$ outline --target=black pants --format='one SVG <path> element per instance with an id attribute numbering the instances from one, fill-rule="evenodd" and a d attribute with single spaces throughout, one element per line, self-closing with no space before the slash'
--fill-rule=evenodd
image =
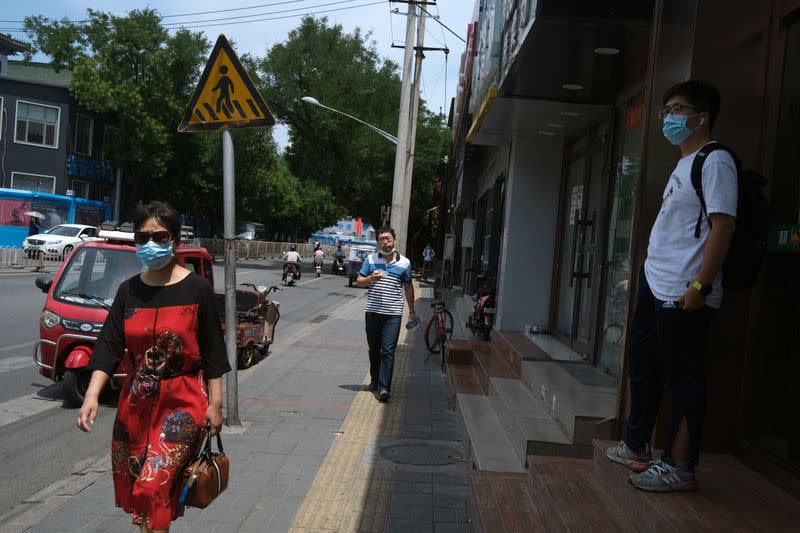
<path id="1" fill-rule="evenodd" d="M 710 322 L 716 310 L 707 306 L 696 311 L 686 312 L 679 308 L 676 302 L 665 302 L 654 298 L 642 269 L 632 327 L 628 360 L 631 396 L 631 409 L 624 441 L 633 452 L 641 453 L 650 441 L 661 401 L 662 391 L 669 390 L 671 394 L 671 415 L 669 440 L 662 459 L 675 466 L 670 450 L 682 420 L 686 419 L 689 435 L 689 470 L 693 471 L 698 461 L 705 412 L 706 392 L 705 352 Z"/>

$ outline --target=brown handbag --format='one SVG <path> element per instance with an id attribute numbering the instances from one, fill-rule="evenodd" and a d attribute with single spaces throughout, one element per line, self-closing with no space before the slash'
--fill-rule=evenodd
<path id="1" fill-rule="evenodd" d="M 228 487 L 230 459 L 225 455 L 219 433 L 216 436 L 218 452 L 213 452 L 211 448 L 211 435 L 206 429 L 202 438 L 202 443 L 197 456 L 186 467 L 183 472 L 180 485 L 182 489 L 179 498 L 179 505 L 200 508 L 205 508 Z"/>

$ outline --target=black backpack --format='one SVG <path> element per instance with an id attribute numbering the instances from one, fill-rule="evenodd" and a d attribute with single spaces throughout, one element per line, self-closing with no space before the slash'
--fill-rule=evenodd
<path id="1" fill-rule="evenodd" d="M 708 218 L 702 187 L 702 169 L 707 156 L 715 150 L 725 150 L 731 155 L 736 165 L 738 177 L 738 199 L 735 231 L 728 254 L 723 264 L 723 287 L 732 290 L 752 288 L 756 285 L 767 247 L 769 216 L 769 204 L 763 190 L 767 182 L 766 178 L 756 172 L 742 169 L 740 160 L 730 148 L 715 142 L 705 146 L 697 153 L 692 164 L 691 175 L 692 184 L 700 200 L 701 208 L 695 228 L 695 238 L 700 238 L 701 223 L 704 215 Z"/>

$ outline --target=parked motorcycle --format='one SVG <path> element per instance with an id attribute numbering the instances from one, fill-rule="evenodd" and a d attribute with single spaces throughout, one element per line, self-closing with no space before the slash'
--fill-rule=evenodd
<path id="1" fill-rule="evenodd" d="M 270 345 L 274 342 L 275 328 L 280 316 L 280 302 L 268 299 L 269 293 L 283 290 L 276 286 L 257 286 L 251 283 L 240 283 L 240 285 L 252 288 L 253 292 L 245 291 L 237 291 L 237 361 L 239 370 L 249 368 L 255 362 L 255 350 L 259 351 L 262 358 L 266 357 Z M 224 294 L 223 299 L 219 307 L 224 308 Z M 224 324 L 224 312 L 220 319 Z"/>
<path id="2" fill-rule="evenodd" d="M 480 289 L 476 297 L 476 303 L 467 320 L 466 326 L 474 335 L 478 336 L 487 341 L 490 340 L 490 333 L 493 326 L 495 311 L 494 304 L 494 291 L 487 289 Z"/>

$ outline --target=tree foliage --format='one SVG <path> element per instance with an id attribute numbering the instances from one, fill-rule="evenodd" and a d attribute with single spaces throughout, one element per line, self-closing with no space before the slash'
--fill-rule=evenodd
<path id="1" fill-rule="evenodd" d="M 334 198 L 350 215 L 358 216 L 375 225 L 380 224 L 380 207 L 391 203 L 395 153 L 395 146 L 368 128 L 338 114 L 300 102 L 303 96 L 313 96 L 325 105 L 352 115 L 385 131 L 396 133 L 400 95 L 400 81 L 397 64 L 380 57 L 373 43 L 357 29 L 347 34 L 340 25 L 329 25 L 326 18 L 305 17 L 284 43 L 274 45 L 260 64 L 261 91 L 279 119 L 289 125 L 290 146 L 285 156 L 290 169 L 299 179 L 313 181 L 329 188 Z M 448 139 L 441 117 L 428 112 L 422 103 L 419 115 L 410 220 L 418 220 L 434 205 L 433 184 L 441 159 L 446 152 Z"/>
<path id="2" fill-rule="evenodd" d="M 41 16 L 27 18 L 24 27 L 34 46 L 28 55 L 41 52 L 51 57 L 55 69 L 68 68 L 71 72 L 71 94 L 78 104 L 105 122 L 104 156 L 114 164 L 124 170 L 128 192 L 140 198 L 158 197 L 178 203 L 182 201 L 180 185 L 189 182 L 202 140 L 177 134 L 176 127 L 209 48 L 209 41 L 200 33 L 180 29 L 171 36 L 163 26 L 157 13 L 153 9 L 134 10 L 123 17 L 89 9 L 85 21 L 51 20 Z"/>
<path id="3" fill-rule="evenodd" d="M 393 133 L 397 128 L 400 87 L 398 65 L 380 56 L 368 34 L 344 32 L 340 25 L 329 25 L 326 18 L 305 17 L 285 42 L 274 45 L 262 59 L 245 54 L 241 58 L 277 119 L 288 125 L 290 145 L 280 155 L 268 129 L 248 129 L 235 131 L 236 218 L 264 223 L 269 231 L 286 232 L 302 236 L 334 223 L 342 215 L 360 216 L 374 225 L 379 224 L 380 207 L 391 203 L 395 146 L 369 129 L 339 115 L 301 103 L 302 96 L 314 96 L 323 103 Z M 40 16 L 27 18 L 24 25 L 33 46 L 28 56 L 41 52 L 49 56 L 55 69 L 70 69 L 73 100 L 106 124 L 103 156 L 124 171 L 128 206 L 149 198 L 168 200 L 181 210 L 218 221 L 222 218 L 222 153 L 219 133 L 178 134 L 176 128 L 211 46 L 203 34 L 183 29 L 171 33 L 164 28 L 156 11 L 148 8 L 119 16 L 89 9 L 85 21 L 53 20 Z M 440 115 L 431 114 L 422 103 L 419 114 L 410 221 L 429 221 L 434 202 L 434 185 L 449 138 Z M 427 224 L 413 224 L 409 240 L 430 240 L 431 227 Z"/>

